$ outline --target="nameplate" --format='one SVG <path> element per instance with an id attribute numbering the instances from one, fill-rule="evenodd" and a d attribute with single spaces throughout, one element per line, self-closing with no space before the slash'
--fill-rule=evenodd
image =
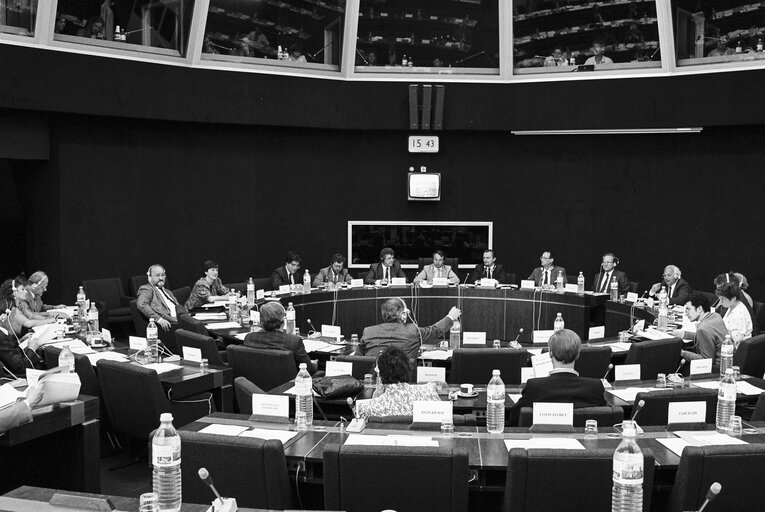
<path id="1" fill-rule="evenodd" d="M 279 285 L 278 293 L 281 294 L 285 294 L 290 293 L 290 285 L 281 285 L 280 287 Z"/>
<path id="2" fill-rule="evenodd" d="M 574 283 L 575 284 L 570 283 L 566 283 L 564 286 L 564 291 L 569 292 L 578 293 L 578 284 Z"/>
<path id="3" fill-rule="evenodd" d="M 112 342 L 112 337 L 111 332 L 107 329 L 102 327 L 101 332 L 103 341 L 110 343 Z"/>
<path id="4" fill-rule="evenodd" d="M 711 358 L 705 359 L 690 360 L 690 375 L 705 374 L 712 373 L 712 364 L 713 362 Z"/>
<path id="5" fill-rule="evenodd" d="M 444 367 L 425 367 L 417 366 L 417 383 L 438 382 L 445 382 L 446 380 L 445 374 L 446 368 Z"/>
<path id="6" fill-rule="evenodd" d="M 260 324 L 260 312 L 256 310 L 252 309 L 249 311 L 251 322 Z"/>
<path id="7" fill-rule="evenodd" d="M 413 423 L 428 423 L 441 424 L 445 422 L 452 424 L 453 405 L 451 401 L 430 400 L 428 401 L 415 401 L 412 403 L 413 407 Z"/>
<path id="8" fill-rule="evenodd" d="M 252 394 L 252 407 L 253 415 L 285 418 L 289 418 L 289 396 L 283 395 L 257 394 Z"/>
<path id="9" fill-rule="evenodd" d="M 472 332 L 464 331 L 462 341 L 463 345 L 477 345 L 486 346 L 486 332 Z"/>
<path id="10" fill-rule="evenodd" d="M 544 377 L 548 376 L 550 372 L 553 368 L 552 360 L 549 353 L 547 353 L 536 355 L 531 356 L 532 367 L 534 371 L 534 376 L 537 378 Z"/>
<path id="11" fill-rule="evenodd" d="M 147 339 L 142 337 L 129 336 L 129 348 L 132 350 L 143 350 L 147 348 Z"/>
<path id="12" fill-rule="evenodd" d="M 28 387 L 32 387 L 37 385 L 39 379 L 45 372 L 45 370 L 41 370 L 31 369 L 27 368 L 26 371 L 26 378 Z"/>
<path id="13" fill-rule="evenodd" d="M 325 374 L 328 377 L 343 375 L 352 375 L 353 362 L 326 361 Z"/>
<path id="14" fill-rule="evenodd" d="M 523 289 L 534 289 L 535 287 L 535 281 L 533 280 L 523 280 L 522 279 L 520 288 Z"/>
<path id="15" fill-rule="evenodd" d="M 637 293 L 633 292 L 628 292 L 626 296 L 626 300 L 632 302 L 637 302 L 639 298 Z"/>
<path id="16" fill-rule="evenodd" d="M 589 330 L 588 336 L 588 340 L 603 338 L 605 337 L 605 326 L 600 326 L 596 327 L 590 327 Z"/>
<path id="17" fill-rule="evenodd" d="M 702 401 L 695 401 L 693 402 L 670 402 L 668 405 L 668 424 L 683 423 L 705 423 L 706 419 L 706 402 Z"/>
<path id="18" fill-rule="evenodd" d="M 521 384 L 525 384 L 530 378 L 534 378 L 535 377 L 534 372 L 534 368 L 532 367 L 521 367 Z"/>
<path id="19" fill-rule="evenodd" d="M 363 287 L 364 285 L 363 279 L 352 279 L 350 283 L 350 287 L 352 288 L 356 288 Z"/>
<path id="20" fill-rule="evenodd" d="M 641 380 L 641 373 L 640 364 L 630 364 L 628 365 L 618 365 L 614 366 L 615 381 L 630 380 Z"/>
<path id="21" fill-rule="evenodd" d="M 184 360 L 198 363 L 201 362 L 202 356 L 201 349 L 193 347 L 183 346 L 182 349 L 182 355 Z"/>
<path id="22" fill-rule="evenodd" d="M 495 288 L 497 283 L 498 282 L 494 279 L 486 278 L 481 278 L 479 284 L 480 287 L 484 287 Z"/>
<path id="23" fill-rule="evenodd" d="M 408 283 L 406 283 L 406 278 L 398 277 L 393 277 L 391 280 L 391 285 L 396 286 L 404 286 Z"/>
<path id="24" fill-rule="evenodd" d="M 260 289 L 258 291 L 257 289 L 255 296 L 257 301 L 258 300 L 263 300 L 265 297 L 265 291 L 264 289 Z"/>
<path id="25" fill-rule="evenodd" d="M 642 319 L 637 321 L 633 327 L 632 332 L 635 333 L 639 332 L 644 331 L 645 327 L 645 321 L 646 320 Z"/>
<path id="26" fill-rule="evenodd" d="M 534 330 L 533 333 L 533 344 L 547 344 L 550 337 L 554 334 L 555 330 Z"/>
<path id="27" fill-rule="evenodd" d="M 533 412 L 532 416 L 534 425 L 573 425 L 573 403 L 555 403 L 535 402 L 533 405 Z"/>
<path id="28" fill-rule="evenodd" d="M 433 279 L 433 286 L 448 286 L 449 282 L 447 278 L 443 277 L 438 277 Z"/>
<path id="29" fill-rule="evenodd" d="M 339 341 L 341 334 L 341 327 L 332 325 L 322 324 L 321 333 L 322 337 L 327 337 L 335 339 Z"/>

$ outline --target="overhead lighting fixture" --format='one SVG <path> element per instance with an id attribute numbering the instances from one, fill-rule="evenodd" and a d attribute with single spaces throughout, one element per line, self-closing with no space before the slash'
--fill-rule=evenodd
<path id="1" fill-rule="evenodd" d="M 685 127 L 683 128 L 651 128 L 629 129 L 590 129 L 568 130 L 520 130 L 510 131 L 514 135 L 628 135 L 651 134 L 677 134 L 700 133 L 704 127 Z"/>

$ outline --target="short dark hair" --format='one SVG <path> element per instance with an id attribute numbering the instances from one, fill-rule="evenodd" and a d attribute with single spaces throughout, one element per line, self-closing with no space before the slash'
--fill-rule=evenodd
<path id="1" fill-rule="evenodd" d="M 332 257 L 330 264 L 337 263 L 345 263 L 346 259 L 343 255 L 339 253 L 335 253 Z"/>
<path id="2" fill-rule="evenodd" d="M 483 251 L 483 254 L 490 252 L 492 255 L 492 257 L 496 257 L 496 253 L 495 250 L 491 249 L 487 249 Z"/>
<path id="3" fill-rule="evenodd" d="M 212 260 L 206 260 L 203 265 L 204 269 L 205 273 L 206 272 L 210 269 L 214 268 L 219 270 L 219 266 L 218 263 Z"/>
<path id="4" fill-rule="evenodd" d="M 707 297 L 702 293 L 698 291 L 695 291 L 690 294 L 686 300 L 686 303 L 690 302 L 693 308 L 697 308 L 700 306 L 704 312 L 709 312 L 711 308 L 710 303 Z"/>
<path id="5" fill-rule="evenodd" d="M 283 322 L 285 315 L 284 307 L 279 302 L 268 302 L 260 307 L 260 317 L 261 327 L 266 331 L 274 331 L 280 328 Z"/>
<path id="6" fill-rule="evenodd" d="M 433 256 L 438 255 L 442 257 L 440 258 L 444 258 L 445 256 L 443 251 L 439 249 L 433 252 Z"/>
<path id="7" fill-rule="evenodd" d="M 389 254 L 395 257 L 395 254 L 392 248 L 388 247 L 384 247 L 380 252 L 380 259 L 382 260 Z"/>
<path id="8" fill-rule="evenodd" d="M 738 278 L 733 274 L 729 273 L 725 273 L 717 276 L 714 281 L 716 288 L 715 292 L 717 296 L 723 297 L 729 299 L 739 298 L 740 292 L 740 288 Z"/>
<path id="9" fill-rule="evenodd" d="M 288 251 L 285 258 L 285 263 L 290 263 L 294 261 L 299 263 L 301 262 L 301 258 L 296 252 L 292 251 Z"/>
<path id="10" fill-rule="evenodd" d="M 549 259 L 555 259 L 554 253 L 552 251 L 548 250 L 544 250 L 543 249 L 542 254 L 547 253 L 549 253 Z"/>
<path id="11" fill-rule="evenodd" d="M 581 343 L 581 339 L 575 332 L 568 329 L 562 329 L 557 331 L 549 338 L 548 343 L 551 355 L 554 359 L 562 363 L 567 364 L 575 362 L 579 358 Z"/>
<path id="12" fill-rule="evenodd" d="M 7 309 L 11 309 L 15 306 L 15 302 L 13 296 L 13 288 L 12 284 L 14 279 L 6 279 L 0 286 L 0 300 L 4 301 L 0 314 L 1 314 Z"/>
<path id="13" fill-rule="evenodd" d="M 392 322 L 401 321 L 401 314 L 404 310 L 404 303 L 402 299 L 398 298 L 391 298 L 382 303 L 381 310 L 382 318 L 384 322 Z"/>
<path id="14" fill-rule="evenodd" d="M 394 384 L 409 381 L 412 373 L 410 360 L 402 349 L 395 346 L 391 346 L 384 350 L 377 358 L 377 366 L 379 370 L 380 378 L 383 384 Z"/>

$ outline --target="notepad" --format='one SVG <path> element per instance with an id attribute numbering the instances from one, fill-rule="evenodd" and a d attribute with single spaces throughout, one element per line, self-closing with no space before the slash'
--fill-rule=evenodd
<path id="1" fill-rule="evenodd" d="M 418 446 L 429 447 L 439 447 L 438 442 L 433 440 L 432 437 L 422 436 L 390 435 L 385 436 L 376 435 L 349 434 L 344 445 L 388 446 L 401 446 L 414 447 Z"/>
<path id="2" fill-rule="evenodd" d="M 508 439 L 504 441 L 508 451 L 513 448 L 536 449 L 584 449 L 584 446 L 577 439 L 546 437 L 539 437 L 541 438 L 524 439 Z"/>
<path id="3" fill-rule="evenodd" d="M 253 437 L 266 440 L 279 440 L 284 444 L 288 441 L 296 436 L 297 432 L 279 430 L 275 430 L 254 428 L 254 429 L 244 431 L 238 436 L 243 437 Z"/>
<path id="4" fill-rule="evenodd" d="M 211 330 L 228 329 L 238 328 L 242 326 L 237 322 L 213 322 L 215 323 L 210 323 L 206 325 L 207 329 Z"/>
<path id="5" fill-rule="evenodd" d="M 757 387 L 744 380 L 736 381 L 736 388 L 737 392 L 747 396 L 756 396 L 762 393 L 764 390 Z M 693 385 L 699 387 L 707 389 L 715 390 L 719 389 L 719 381 L 693 381 Z"/>
<path id="6" fill-rule="evenodd" d="M 143 365 L 144 368 L 153 369 L 159 374 L 166 373 L 171 371 L 178 370 L 182 369 L 182 367 L 178 365 L 169 363 L 154 363 L 150 364 Z"/>
<path id="7" fill-rule="evenodd" d="M 434 351 L 429 351 L 421 353 L 420 359 L 433 360 L 446 360 L 452 357 L 453 350 L 432 350 Z"/>
<path id="8" fill-rule="evenodd" d="M 121 362 L 128 362 L 129 358 L 123 354 L 112 352 L 106 351 L 108 352 L 100 352 L 86 355 L 91 362 L 92 366 L 96 366 L 98 360 L 109 360 Z"/>
<path id="9" fill-rule="evenodd" d="M 669 388 L 641 387 L 630 387 L 622 389 L 609 389 L 605 391 L 627 402 L 634 402 L 635 399 L 638 393 L 644 392 L 657 391 L 669 391 Z"/>
<path id="10" fill-rule="evenodd" d="M 201 433 L 214 434 L 218 435 L 231 436 L 237 436 L 248 429 L 250 427 L 244 426 L 224 424 L 211 424 L 204 428 L 199 431 Z"/>

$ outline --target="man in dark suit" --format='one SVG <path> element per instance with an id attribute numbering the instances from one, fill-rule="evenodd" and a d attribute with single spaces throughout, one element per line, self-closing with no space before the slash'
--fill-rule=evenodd
<path id="1" fill-rule="evenodd" d="M 342 254 L 336 252 L 333 256 L 329 266 L 321 269 L 314 279 L 313 283 L 313 287 L 319 287 L 325 285 L 330 288 L 333 288 L 342 284 L 350 284 L 352 279 L 351 275 L 348 272 L 347 268 L 344 268 L 345 258 Z"/>
<path id="2" fill-rule="evenodd" d="M 610 293 L 610 284 L 612 279 L 616 278 L 618 285 L 619 294 L 625 294 L 629 292 L 629 284 L 627 276 L 624 272 L 615 269 L 619 263 L 619 259 L 612 253 L 605 253 L 602 258 L 601 271 L 594 276 L 592 287 L 592 291 L 600 293 Z"/>
<path id="3" fill-rule="evenodd" d="M 399 264 L 395 259 L 394 251 L 389 247 L 384 247 L 380 253 L 380 262 L 371 264 L 367 275 L 364 280 L 364 284 L 380 284 L 384 285 L 389 284 L 392 278 L 407 278 Z"/>
<path id="4" fill-rule="evenodd" d="M 288 334 L 281 330 L 286 316 L 284 308 L 279 302 L 269 302 L 260 307 L 260 320 L 263 331 L 248 333 L 243 342 L 244 346 L 260 349 L 271 350 L 284 350 L 292 352 L 294 356 L 296 367 L 305 362 L 309 373 L 314 374 L 318 368 L 317 361 L 310 359 L 301 338 L 296 335 Z"/>
<path id="5" fill-rule="evenodd" d="M 509 411 L 509 425 L 516 426 L 521 407 L 532 407 L 534 402 L 573 403 L 575 408 L 607 405 L 604 396 L 605 391 L 601 379 L 582 377 L 574 370 L 575 362 L 579 357 L 581 341 L 576 333 L 567 329 L 563 329 L 554 333 L 548 340 L 549 353 L 553 363 L 553 369 L 547 377 L 533 378 L 528 380 L 522 392 L 522 396 Z"/>
<path id="6" fill-rule="evenodd" d="M 494 279 L 501 284 L 513 284 L 508 282 L 506 273 L 502 264 L 497 264 L 495 251 L 492 249 L 487 249 L 483 254 L 483 263 L 476 265 L 468 278 L 468 282 L 474 283 L 478 284 L 482 278 Z"/>
<path id="7" fill-rule="evenodd" d="M 676 265 L 667 265 L 664 270 L 662 282 L 656 283 L 651 287 L 649 294 L 651 296 L 657 298 L 662 286 L 666 288 L 669 300 L 669 304 L 674 305 L 679 304 L 684 305 L 693 290 L 688 282 L 681 278 L 681 271 Z"/>
<path id="8" fill-rule="evenodd" d="M 177 353 L 178 349 L 175 337 L 175 331 L 178 326 L 178 317 L 189 312 L 177 299 L 171 291 L 165 288 L 166 278 L 166 271 L 161 265 L 155 264 L 150 267 L 147 273 L 148 283 L 138 288 L 136 304 L 139 311 L 148 319 L 154 319 L 158 329 L 158 337 L 170 350 Z"/>
<path id="9" fill-rule="evenodd" d="M 563 282 L 564 286 L 567 282 L 567 278 L 566 271 L 564 267 L 554 265 L 554 255 L 549 251 L 544 251 L 539 258 L 542 266 L 534 269 L 528 279 L 534 281 L 536 286 L 548 285 L 553 286 L 555 285 L 557 276 L 562 272 Z"/>
<path id="10" fill-rule="evenodd" d="M 286 256 L 284 265 L 273 270 L 271 277 L 272 281 L 272 286 L 274 290 L 278 290 L 281 285 L 291 285 L 302 284 L 302 278 L 297 273 L 301 265 L 301 257 L 296 253 L 289 250 Z"/>

